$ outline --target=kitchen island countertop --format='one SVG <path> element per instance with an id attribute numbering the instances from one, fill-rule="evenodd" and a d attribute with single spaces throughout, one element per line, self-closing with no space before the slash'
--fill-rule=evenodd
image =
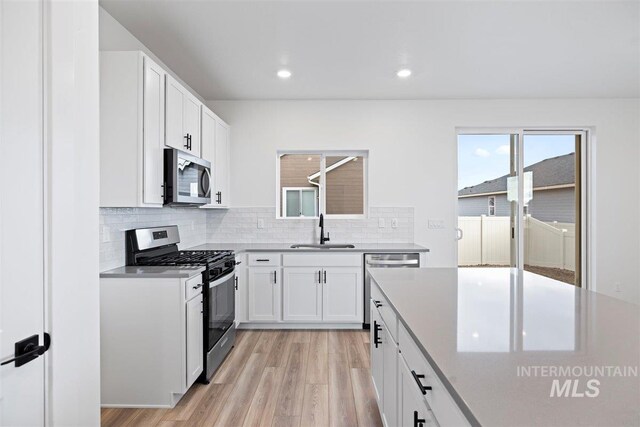
<path id="1" fill-rule="evenodd" d="M 462 411 L 473 425 L 514 426 L 640 425 L 640 306 L 530 273 L 504 268 L 451 268 L 447 269 L 371 269 L 372 278 Z M 570 390 L 551 397 L 554 381 L 562 387 L 570 379 Z M 587 387 L 588 380 L 596 380 L 591 389 Z"/>

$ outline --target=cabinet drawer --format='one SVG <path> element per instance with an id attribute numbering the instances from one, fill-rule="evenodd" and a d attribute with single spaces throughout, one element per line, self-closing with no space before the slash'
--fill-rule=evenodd
<path id="1" fill-rule="evenodd" d="M 392 339 L 396 342 L 398 342 L 398 323 L 396 314 L 388 302 L 379 289 L 376 283 L 372 281 L 371 284 L 371 299 L 377 302 L 377 304 L 374 303 L 378 310 L 391 335 Z"/>
<path id="2" fill-rule="evenodd" d="M 185 300 L 187 301 L 194 297 L 202 292 L 203 279 L 201 274 L 200 274 L 185 281 Z"/>
<path id="3" fill-rule="evenodd" d="M 428 386 L 432 389 L 427 391 L 424 397 L 439 424 L 444 425 L 453 425 L 460 426 L 469 424 L 466 418 L 462 413 L 447 390 L 437 376 L 434 370 L 409 334 L 404 325 L 399 324 L 399 347 L 402 357 L 411 371 L 415 371 L 416 375 L 425 375 L 420 380 L 424 386 Z"/>
<path id="4" fill-rule="evenodd" d="M 332 254 L 313 252 L 309 253 L 283 254 L 283 266 L 314 267 L 361 267 L 362 263 L 363 255 L 358 253 L 352 253 Z"/>
<path id="5" fill-rule="evenodd" d="M 248 256 L 248 266 L 280 266 L 281 254 L 277 253 L 249 253 Z"/>

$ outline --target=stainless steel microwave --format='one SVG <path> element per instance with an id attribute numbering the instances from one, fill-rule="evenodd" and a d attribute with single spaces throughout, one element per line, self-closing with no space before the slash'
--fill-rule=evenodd
<path id="1" fill-rule="evenodd" d="M 190 206 L 209 204 L 211 200 L 211 163 L 207 161 L 176 149 L 164 149 L 164 205 L 192 205 Z"/>

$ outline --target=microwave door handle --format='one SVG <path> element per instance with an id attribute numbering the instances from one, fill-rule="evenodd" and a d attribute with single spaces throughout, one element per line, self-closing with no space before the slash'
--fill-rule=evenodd
<path id="1" fill-rule="evenodd" d="M 209 183 L 208 187 L 205 192 L 205 198 L 210 197 L 211 193 L 211 189 L 212 185 L 211 180 L 211 174 L 209 168 L 204 168 L 204 170 L 208 177 L 208 181 Z M 204 188 L 203 186 L 203 190 L 205 190 Z"/>

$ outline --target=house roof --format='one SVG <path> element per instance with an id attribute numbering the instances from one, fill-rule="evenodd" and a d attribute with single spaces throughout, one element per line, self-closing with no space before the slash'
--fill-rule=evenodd
<path id="1" fill-rule="evenodd" d="M 571 153 L 565 155 L 549 158 L 524 168 L 525 172 L 533 171 L 533 188 L 549 187 L 562 185 L 575 184 L 575 153 Z M 507 192 L 507 177 L 510 175 L 505 175 L 495 179 L 486 181 L 482 183 L 459 190 L 458 196 L 468 196 L 478 194 Z"/>

